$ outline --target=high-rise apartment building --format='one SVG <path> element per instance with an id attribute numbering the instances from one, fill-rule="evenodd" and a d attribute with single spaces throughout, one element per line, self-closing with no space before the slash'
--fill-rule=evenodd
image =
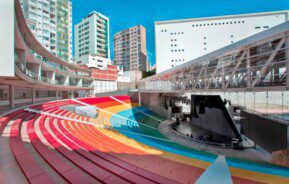
<path id="1" fill-rule="evenodd" d="M 70 0 L 22 0 L 21 4 L 26 21 L 30 29 L 39 42 L 48 50 L 55 55 L 63 60 L 68 62 L 72 62 L 72 4 Z"/>
<path id="2" fill-rule="evenodd" d="M 91 58 L 97 58 L 101 63 L 102 57 L 105 61 L 110 58 L 109 37 L 109 18 L 100 13 L 94 11 L 91 13 L 75 26 L 75 31 L 74 35 L 75 41 L 75 61 L 79 64 L 88 64 L 83 62 L 89 55 L 94 56 Z"/>
<path id="3" fill-rule="evenodd" d="M 213 51 L 236 42 L 240 40 L 258 33 L 282 23 L 288 21 L 289 15 L 288 11 L 281 11 L 279 12 L 272 12 L 226 16 L 203 18 L 195 18 L 182 20 L 160 21 L 155 23 L 155 37 L 156 59 L 156 72 L 159 73 L 199 57 Z"/>
<path id="4" fill-rule="evenodd" d="M 147 71 L 148 69 L 147 55 L 146 46 L 146 29 L 142 25 L 138 25 L 125 30 L 119 32 L 114 35 L 114 64 L 122 66 L 124 71 Z"/>

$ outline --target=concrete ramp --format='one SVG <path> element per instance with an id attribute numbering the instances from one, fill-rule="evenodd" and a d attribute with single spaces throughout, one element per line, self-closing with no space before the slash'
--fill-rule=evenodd
<path id="1" fill-rule="evenodd" d="M 226 163 L 226 161 L 225 156 L 220 155 L 217 158 L 205 171 L 199 178 L 196 182 L 196 184 L 232 184 L 232 180 L 231 177 L 230 172 Z"/>
<path id="2" fill-rule="evenodd" d="M 71 111 L 77 114 L 90 117 L 94 118 L 98 116 L 98 111 L 96 107 L 94 106 L 84 106 L 72 105 L 68 105 L 66 106 L 61 106 L 60 109 L 62 109 L 66 110 Z"/>

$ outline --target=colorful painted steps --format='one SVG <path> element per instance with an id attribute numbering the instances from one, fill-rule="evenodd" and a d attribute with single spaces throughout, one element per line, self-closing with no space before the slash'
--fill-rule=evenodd
<path id="1" fill-rule="evenodd" d="M 81 104 L 71 99 L 44 103 L 40 105 L 29 106 L 30 109 L 39 110 L 35 113 L 27 112 L 23 110 L 13 112 L 4 117 L 0 118 L 0 133 L 2 137 L 4 129 L 9 130 L 9 140 L 11 152 L 17 164 L 27 181 L 23 182 L 38 183 L 54 183 L 61 181 L 71 183 L 194 183 L 205 174 L 216 166 L 212 165 L 218 156 L 187 148 L 172 142 L 158 132 L 157 127 L 162 118 L 150 110 L 135 103 L 127 96 L 114 96 L 113 98 L 106 97 L 78 99 L 85 104 Z M 270 183 L 288 183 L 287 169 L 267 164 L 254 163 L 236 159 L 226 158 L 229 167 L 226 171 L 227 175 L 231 174 L 233 183 L 255 183 L 259 182 Z M 61 106 L 74 104 L 79 105 L 94 105 L 101 109 L 98 118 L 90 118 L 61 109 Z M 91 125 L 91 123 L 96 125 L 102 124 L 112 128 L 106 129 Z M 75 122 L 81 120 L 90 124 Z M 219 167 L 225 169 L 222 163 Z M 54 114 L 53 118 L 48 114 Z M 27 138 L 23 139 L 26 133 Z M 38 159 L 42 159 L 41 164 Z M 262 171 L 259 166 L 263 166 Z M 70 118 L 69 120 L 63 118 Z"/>

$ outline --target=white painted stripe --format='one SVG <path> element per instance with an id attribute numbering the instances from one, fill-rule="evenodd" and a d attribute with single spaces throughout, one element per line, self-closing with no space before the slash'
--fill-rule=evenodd
<path id="1" fill-rule="evenodd" d="M 77 120 L 73 120 L 74 122 L 86 124 L 94 126 L 100 128 L 105 128 L 111 130 L 116 130 L 120 132 L 123 132 L 127 133 L 151 138 L 165 141 L 169 142 L 173 142 L 171 140 L 167 139 L 165 139 L 148 135 L 144 134 L 136 133 L 128 131 L 116 129 L 110 126 L 102 125 L 100 125 L 84 121 Z M 57 117 L 56 116 L 55 114 L 39 111 L 38 110 L 37 114 L 41 114 L 53 117 Z M 45 122 L 45 126 L 51 135 L 57 139 L 60 144 L 60 142 L 56 137 L 48 126 L 50 125 L 46 124 L 49 122 Z M 59 119 L 67 120 L 70 121 L 69 118 L 61 116 Z M 36 122 L 36 126 L 39 126 L 38 123 L 39 122 Z M 42 137 L 41 140 L 43 139 Z M 62 144 L 64 144 L 63 142 Z"/>
<path id="2" fill-rule="evenodd" d="M 39 123 L 40 117 L 38 117 L 34 124 L 34 129 L 36 134 L 42 143 L 52 149 L 54 149 L 54 148 L 46 139 L 42 133 L 40 129 Z"/>
<path id="3" fill-rule="evenodd" d="M 49 123 L 50 119 L 49 121 L 50 117 L 49 119 L 47 117 L 45 120 L 44 126 L 45 124 L 45 127 L 51 136 L 60 144 L 67 149 L 71 151 L 73 150 L 64 143 L 60 140 L 59 140 L 52 130 L 50 128 Z"/>
<path id="4" fill-rule="evenodd" d="M 57 121 L 54 121 L 53 123 L 55 127 L 58 131 L 60 134 L 61 134 L 67 139 L 81 148 L 86 151 L 87 151 L 87 150 L 72 140 L 63 133 L 60 129 L 58 125 Z M 63 120 L 61 122 L 59 122 L 63 124 L 63 121 L 62 123 Z M 64 128 L 66 129 L 65 125 Z"/>
<path id="5" fill-rule="evenodd" d="M 2 134 L 2 137 L 10 137 L 10 133 L 12 126 L 14 122 L 14 120 L 10 120 L 8 124 L 6 126 Z"/>
<path id="6" fill-rule="evenodd" d="M 140 123 L 136 121 L 134 121 L 119 115 L 111 112 L 104 109 L 100 109 L 99 107 L 95 106 L 92 107 L 95 107 L 100 111 L 110 114 L 128 121 L 133 122 L 136 124 L 140 124 L 146 127 L 153 129 L 157 129 L 157 128 L 141 123 Z M 90 105 L 86 103 L 80 101 L 76 99 L 71 99 L 74 101 L 80 104 L 87 106 L 91 106 L 93 105 Z"/>
<path id="7" fill-rule="evenodd" d="M 23 142 L 29 142 L 30 144 L 30 140 L 27 132 L 27 127 L 28 121 L 24 121 L 22 124 L 21 129 L 21 138 Z"/>

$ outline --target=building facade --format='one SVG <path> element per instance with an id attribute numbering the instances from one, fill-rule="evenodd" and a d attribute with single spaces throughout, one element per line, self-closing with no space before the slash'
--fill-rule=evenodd
<path id="1" fill-rule="evenodd" d="M 288 11 L 281 11 L 279 12 L 274 12 L 238 15 L 206 18 L 198 18 L 181 20 L 163 21 L 155 22 L 155 37 L 156 59 L 156 72 L 159 73 L 206 54 L 223 47 L 234 43 L 249 36 L 253 35 L 270 28 L 282 23 L 288 20 Z"/>
<path id="2" fill-rule="evenodd" d="M 101 57 L 97 55 L 85 55 L 81 56 L 77 58 L 77 62 L 76 63 L 80 65 L 85 65 L 89 67 L 92 67 L 105 70 L 105 68 L 106 70 L 108 65 L 111 65 L 111 60 L 107 58 Z"/>
<path id="3" fill-rule="evenodd" d="M 146 29 L 142 25 L 138 25 L 130 28 L 126 30 L 119 32 L 114 35 L 114 62 L 116 65 L 120 65 L 122 66 L 124 71 L 147 71 L 148 69 L 147 55 L 146 46 Z"/>
<path id="4" fill-rule="evenodd" d="M 28 26 L 34 35 L 41 44 L 49 51 L 61 59 L 67 62 L 72 62 L 72 4 L 70 0 L 22 0 L 21 4 L 26 21 Z"/>
<path id="5" fill-rule="evenodd" d="M 75 31 L 74 35 L 75 41 L 75 61 L 78 62 L 82 62 L 80 57 L 87 55 L 93 55 L 101 57 L 106 59 L 110 59 L 109 35 L 109 18 L 100 13 L 96 12 L 92 12 L 79 23 L 75 25 Z"/>
<path id="6" fill-rule="evenodd" d="M 95 79 L 93 83 L 94 88 L 92 92 L 92 94 L 94 94 L 112 91 L 117 91 L 117 86 L 118 80 L 117 82 L 118 76 L 118 69 L 116 65 L 113 65 L 109 64 L 104 68 L 100 68 L 92 66 L 89 65 L 89 64 L 86 64 L 82 65 L 77 65 L 82 68 L 89 69 L 92 71 L 92 75 L 91 76 Z"/>

